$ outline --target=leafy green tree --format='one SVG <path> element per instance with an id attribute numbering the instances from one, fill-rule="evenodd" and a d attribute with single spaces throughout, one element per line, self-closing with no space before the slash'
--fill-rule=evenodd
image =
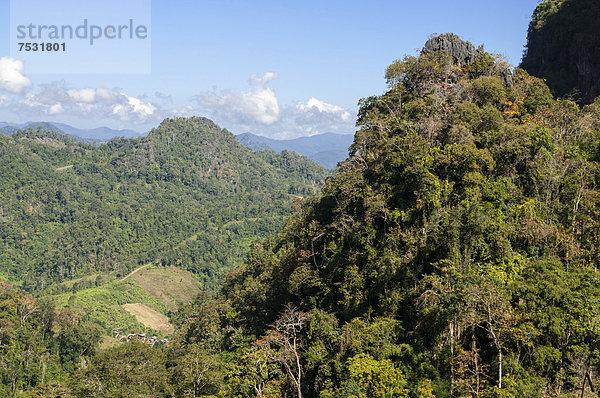
<path id="1" fill-rule="evenodd" d="M 169 382 L 171 388 L 175 390 L 177 396 L 186 396 L 197 397 L 217 394 L 222 384 L 223 375 L 219 358 L 197 345 L 187 345 L 183 356 L 177 358 L 177 365 L 171 368 Z"/>
<path id="2" fill-rule="evenodd" d="M 348 368 L 350 378 L 358 383 L 361 389 L 358 398 L 364 398 L 368 397 L 379 398 L 392 398 L 409 397 L 403 373 L 398 369 L 394 365 L 390 360 L 385 360 L 378 361 L 367 354 L 359 354 L 349 359 Z"/>
<path id="3" fill-rule="evenodd" d="M 134 341 L 130 343 L 121 345 L 100 353 L 91 360 L 87 367 L 81 369 L 75 374 L 71 383 L 75 396 L 99 397 L 164 396 L 167 392 L 167 372 L 164 354 L 159 349 L 154 349 L 143 343 Z"/>

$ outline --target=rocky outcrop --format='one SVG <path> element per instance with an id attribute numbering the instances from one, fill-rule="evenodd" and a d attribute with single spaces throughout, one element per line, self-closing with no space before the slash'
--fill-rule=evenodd
<path id="1" fill-rule="evenodd" d="M 432 53 L 438 51 L 445 51 L 454 57 L 455 62 L 465 65 L 474 60 L 479 54 L 483 53 L 483 46 L 476 48 L 472 43 L 463 40 L 458 36 L 452 33 L 447 33 L 429 39 L 426 43 L 422 50 L 423 55 L 424 54 Z"/>
<path id="2" fill-rule="evenodd" d="M 458 35 L 451 33 L 446 33 L 429 39 L 426 43 L 422 50 L 423 54 L 433 53 L 438 51 L 442 51 L 446 52 L 452 56 L 455 63 L 462 66 L 466 66 L 477 58 L 479 55 L 484 54 L 484 50 L 483 46 L 476 47 L 468 41 L 462 40 Z M 513 85 L 513 76 L 510 68 L 507 66 L 496 69 L 496 73 L 503 79 L 504 85 L 508 87 Z"/>

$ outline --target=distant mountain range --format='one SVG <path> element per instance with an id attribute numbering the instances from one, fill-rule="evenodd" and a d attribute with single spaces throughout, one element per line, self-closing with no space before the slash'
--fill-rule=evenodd
<path id="1" fill-rule="evenodd" d="M 315 161 L 326 168 L 331 169 L 335 168 L 338 162 L 342 161 L 348 157 L 348 148 L 353 142 L 353 135 L 349 134 L 341 134 L 327 133 L 308 137 L 304 137 L 288 140 L 278 140 L 256 135 L 251 133 L 244 133 L 236 136 L 242 144 L 254 150 L 269 149 L 279 153 L 283 150 L 291 150 L 307 157 Z"/>
<path id="2" fill-rule="evenodd" d="M 28 122 L 20 124 L 3 122 L 0 122 L 0 134 L 9 135 L 21 130 L 26 130 L 29 128 L 37 129 L 39 127 L 44 130 L 49 130 L 54 131 L 87 141 L 107 141 L 116 137 L 125 137 L 129 138 L 142 136 L 137 132 L 129 129 L 117 130 L 106 127 L 100 127 L 92 129 L 79 129 L 63 123 L 51 122 Z"/>
<path id="3" fill-rule="evenodd" d="M 287 140 L 278 140 L 250 133 L 244 133 L 236 136 L 241 144 L 254 150 L 270 149 L 278 153 L 284 150 L 290 150 L 307 157 L 328 169 L 334 169 L 339 162 L 347 158 L 348 154 L 348 147 L 353 143 L 353 134 L 341 134 L 327 133 Z M 131 138 L 145 135 L 129 129 L 117 130 L 106 127 L 100 127 L 92 129 L 79 129 L 63 123 L 53 122 L 28 122 L 20 124 L 4 122 L 0 122 L 0 134 L 10 135 L 20 130 L 35 129 L 39 128 L 53 131 L 70 136 L 75 140 L 90 143 L 104 142 L 116 137 L 122 137 Z"/>

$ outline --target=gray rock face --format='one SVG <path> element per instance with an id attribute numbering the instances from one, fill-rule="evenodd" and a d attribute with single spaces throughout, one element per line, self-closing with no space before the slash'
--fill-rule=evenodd
<path id="1" fill-rule="evenodd" d="M 432 38 L 427 41 L 422 51 L 423 54 L 432 53 L 438 51 L 444 51 L 453 56 L 456 62 L 464 65 L 474 60 L 479 54 L 483 52 L 483 47 L 476 48 L 473 44 L 467 41 L 463 41 L 460 37 L 452 33 L 447 33 Z"/>
<path id="2" fill-rule="evenodd" d="M 533 76 L 545 79 L 553 94 L 557 96 L 574 100 L 582 105 L 586 105 L 591 103 L 600 96 L 600 20 L 600 2 L 596 0 L 571 0 L 565 1 L 547 0 L 540 3 L 534 12 L 532 20 L 529 27 L 526 50 L 520 66 Z"/>
<path id="3" fill-rule="evenodd" d="M 438 51 L 444 51 L 448 53 L 454 58 L 454 62 L 460 65 L 464 66 L 473 61 L 476 57 L 484 52 L 483 45 L 479 47 L 475 47 L 472 43 L 462 40 L 459 36 L 452 33 L 447 33 L 432 38 L 428 40 L 422 50 L 423 55 L 424 54 L 432 53 Z M 497 72 L 503 80 L 505 86 L 509 87 L 513 85 L 513 78 L 512 71 L 507 67 L 502 67 Z"/>
<path id="4" fill-rule="evenodd" d="M 512 87 L 514 84 L 513 74 L 511 70 L 508 67 L 504 67 L 499 70 L 500 75 L 503 80 L 504 86 L 507 87 Z"/>

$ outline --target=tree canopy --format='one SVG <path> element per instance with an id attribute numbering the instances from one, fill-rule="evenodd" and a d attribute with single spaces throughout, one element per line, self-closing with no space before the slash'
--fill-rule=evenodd
<path id="1" fill-rule="evenodd" d="M 94 354 L 96 331 L 78 322 L 77 314 L 62 316 L 75 322 L 72 332 L 57 325 L 39 347 L 27 335 L 43 333 L 53 322 L 43 320 L 57 311 L 43 311 L 41 301 L 5 287 L 3 295 L 9 326 L 0 346 L 2 387 L 7 394 L 72 394 L 76 396 L 273 397 L 323 398 L 402 397 L 563 397 L 588 396 L 599 388 L 600 280 L 598 276 L 600 227 L 600 100 L 583 107 L 570 100 L 554 98 L 545 82 L 521 69 L 511 70 L 500 58 L 449 34 L 433 38 L 418 57 L 406 57 L 393 63 L 386 71 L 388 92 L 360 100 L 356 134 L 349 156 L 315 196 L 286 185 L 285 192 L 299 195 L 278 235 L 253 241 L 244 263 L 230 272 L 219 291 L 206 291 L 171 317 L 177 331 L 169 345 L 157 348 L 127 343 Z M 266 200 L 249 189 L 255 184 L 269 184 L 269 175 L 255 174 L 256 168 L 238 169 L 227 156 L 210 157 L 229 146 L 212 144 L 230 139 L 225 133 L 200 142 L 193 152 L 182 149 L 193 145 L 190 125 L 213 126 L 205 119 L 166 121 L 143 141 L 120 140 L 98 149 L 77 146 L 78 157 L 97 156 L 101 183 L 110 182 L 108 192 L 149 186 L 162 198 L 148 211 L 160 231 L 170 231 L 164 211 L 177 211 L 165 204 L 180 198 L 163 189 L 198 184 L 219 199 L 217 216 L 233 210 L 235 201 L 248 197 Z M 277 166 L 278 173 L 308 171 L 300 158 L 269 153 L 237 160 Z M 168 253 L 190 252 L 190 247 L 152 246 L 151 256 L 168 260 Z M 192 232 L 178 217 L 172 228 L 178 241 Z M 53 363 L 57 373 L 40 372 L 44 363 Z M 285 195 L 279 187 L 267 199 Z M 54 195 L 59 204 L 70 196 Z M 184 160 L 195 168 L 178 167 Z M 143 200 L 129 205 L 142 209 Z M 193 259 L 190 267 L 205 264 Z M 27 142 L 43 138 L 25 136 Z M 251 217 L 248 210 L 237 217 Z"/>
<path id="2" fill-rule="evenodd" d="M 536 7 L 528 31 L 527 45 L 523 57 L 521 67 L 528 71 L 531 75 L 545 79 L 555 95 L 568 98 L 583 104 L 591 104 L 600 94 L 600 41 L 597 36 L 600 28 L 600 8 L 595 0 L 544 0 Z"/>
<path id="3" fill-rule="evenodd" d="M 217 301 L 200 304 L 200 308 L 222 304 L 229 317 L 217 317 L 227 347 L 239 329 L 246 336 L 269 336 L 288 304 L 309 315 L 301 353 L 305 376 L 302 392 L 308 397 L 413 396 L 563 396 L 596 384 L 600 280 L 598 276 L 598 239 L 600 102 L 581 108 L 572 101 L 553 98 L 545 82 L 518 68 L 512 72 L 496 56 L 480 51 L 470 62 L 460 63 L 450 51 L 433 51 L 394 62 L 386 72 L 389 92 L 361 100 L 356 137 L 349 156 L 319 194 L 300 204 L 277 238 L 254 245 L 245 265 L 230 274 Z M 285 379 L 291 389 L 295 380 Z"/>
<path id="4" fill-rule="evenodd" d="M 275 233 L 285 216 L 290 214 L 290 204 L 295 196 L 308 196 L 316 191 L 327 175 L 325 170 L 311 161 L 294 153 L 253 152 L 239 144 L 234 135 L 203 118 L 166 119 L 145 137 L 136 139 L 116 139 L 98 146 L 84 144 L 52 132 L 30 130 L 0 137 L 0 238 L 4 246 L 0 254 L 3 276 L 21 284 L 26 291 L 39 291 L 59 282 L 93 273 L 123 275 L 143 264 L 154 262 L 164 265 L 176 265 L 194 272 L 202 277 L 206 288 L 218 287 L 226 271 L 241 263 L 251 240 Z"/>

